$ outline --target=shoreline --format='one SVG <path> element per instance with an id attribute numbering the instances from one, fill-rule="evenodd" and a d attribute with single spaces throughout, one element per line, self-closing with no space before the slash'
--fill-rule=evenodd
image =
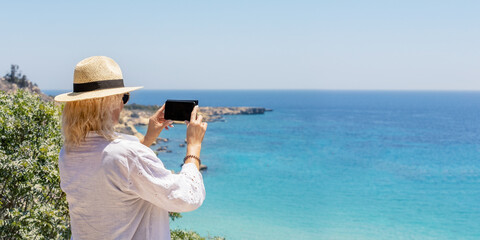
<path id="1" fill-rule="evenodd" d="M 140 125 L 148 125 L 150 116 L 161 107 L 157 105 L 150 105 L 130 104 L 125 106 L 120 115 L 119 124 L 115 128 L 116 131 L 127 134 L 134 135 L 140 139 L 144 136 L 136 130 L 135 126 Z M 199 114 L 203 116 L 205 122 L 225 122 L 224 115 L 255 115 L 267 113 L 274 110 L 260 107 L 199 107 Z M 177 124 L 183 124 L 182 122 Z"/>

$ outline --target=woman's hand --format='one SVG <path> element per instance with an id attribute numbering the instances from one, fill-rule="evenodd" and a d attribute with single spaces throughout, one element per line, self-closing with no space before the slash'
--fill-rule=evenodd
<path id="1" fill-rule="evenodd" d="M 187 127 L 187 155 L 194 155 L 200 157 L 201 146 L 207 127 L 207 123 L 202 121 L 203 117 L 199 114 L 197 117 L 198 107 L 197 105 L 192 112 L 190 122 L 186 121 Z M 189 157 L 185 162 L 186 163 L 192 162 L 196 164 L 199 169 L 199 162 Z"/>
<path id="2" fill-rule="evenodd" d="M 187 144 L 190 146 L 197 146 L 201 145 L 202 142 L 207 128 L 207 123 L 202 121 L 203 118 L 201 114 L 197 116 L 198 110 L 198 106 L 196 106 L 193 110 L 191 114 L 191 118 L 189 123 L 187 120 Z"/>
<path id="3" fill-rule="evenodd" d="M 141 141 L 143 145 L 149 146 L 154 142 L 164 128 L 168 130 L 170 128 L 168 127 L 173 127 L 172 123 L 174 122 L 170 120 L 166 120 L 164 117 L 165 103 L 159 110 L 149 118 L 148 128 L 143 140 Z"/>

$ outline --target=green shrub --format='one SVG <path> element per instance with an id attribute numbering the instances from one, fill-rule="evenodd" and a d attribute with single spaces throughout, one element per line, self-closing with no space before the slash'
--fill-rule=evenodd
<path id="1" fill-rule="evenodd" d="M 0 234 L 2 239 L 34 238 L 47 239 L 69 238 L 70 232 L 68 210 L 65 195 L 60 188 L 60 180 L 58 170 L 58 156 L 62 143 L 60 128 L 60 119 L 61 107 L 56 105 L 52 102 L 44 102 L 36 95 L 21 90 L 14 94 L 8 94 L 0 91 L 0 189 L 1 193 L 0 204 Z"/>
<path id="2" fill-rule="evenodd" d="M 197 233 L 193 231 L 189 231 L 185 230 L 175 229 L 176 230 L 171 230 L 171 236 L 172 240 L 225 240 L 225 238 L 219 237 L 206 237 L 208 238 L 202 237 Z"/>

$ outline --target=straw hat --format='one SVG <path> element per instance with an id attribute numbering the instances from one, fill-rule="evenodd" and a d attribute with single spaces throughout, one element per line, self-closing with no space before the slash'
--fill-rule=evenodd
<path id="1" fill-rule="evenodd" d="M 60 102 L 66 102 L 97 98 L 130 92 L 144 87 L 124 87 L 123 78 L 121 70 L 117 63 L 111 58 L 103 56 L 93 56 L 80 61 L 76 66 L 74 71 L 73 92 L 61 94 L 55 97 L 55 101 Z"/>

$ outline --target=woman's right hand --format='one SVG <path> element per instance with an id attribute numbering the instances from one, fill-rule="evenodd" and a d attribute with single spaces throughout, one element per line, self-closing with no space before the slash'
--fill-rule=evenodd
<path id="1" fill-rule="evenodd" d="M 200 157 L 199 154 L 200 155 L 201 144 L 203 140 L 207 128 L 207 124 L 206 122 L 202 122 L 203 118 L 200 114 L 197 117 L 198 110 L 198 106 L 195 106 L 191 114 L 191 118 L 189 122 L 187 121 L 186 120 L 187 126 L 187 155 L 191 154 Z"/>

